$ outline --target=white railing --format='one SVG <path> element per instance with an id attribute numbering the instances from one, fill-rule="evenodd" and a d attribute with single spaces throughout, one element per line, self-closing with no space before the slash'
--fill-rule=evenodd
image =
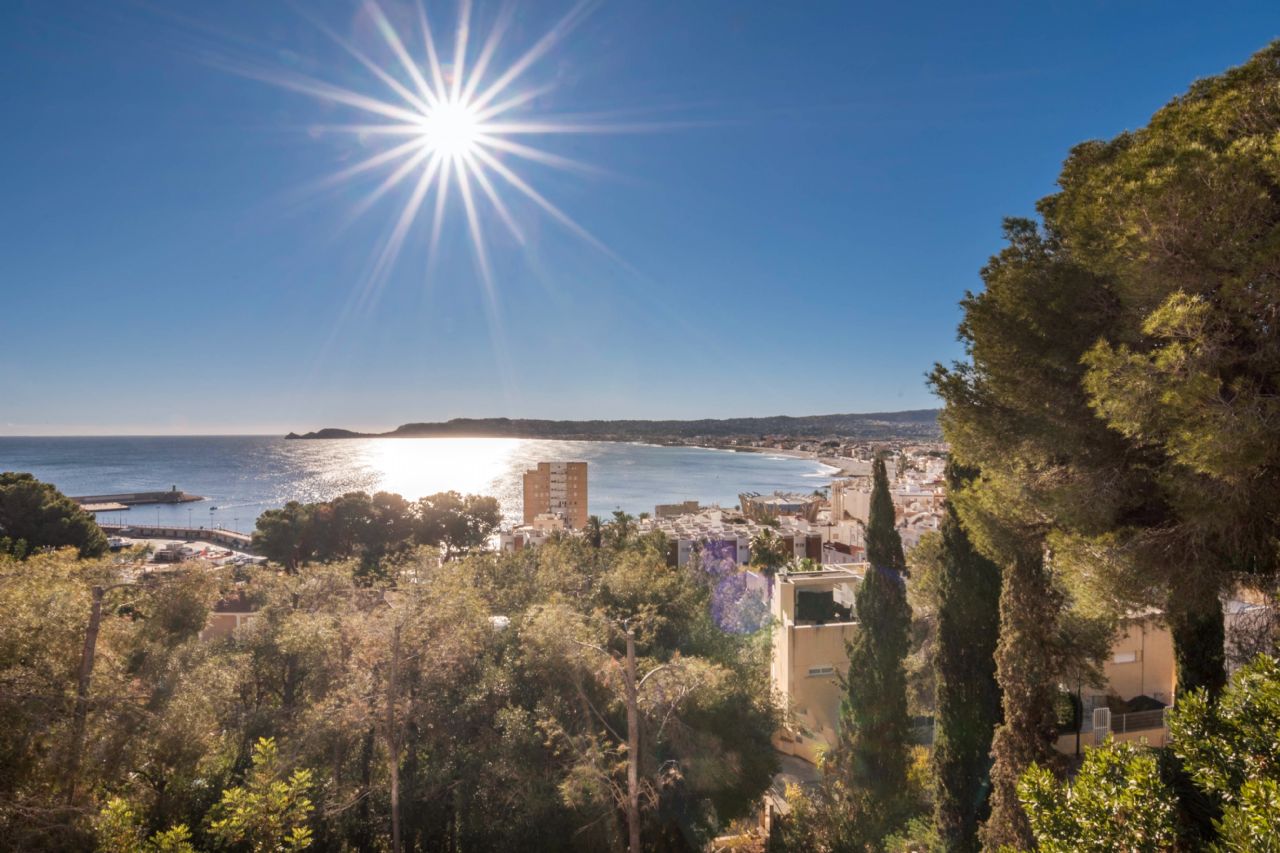
<path id="1" fill-rule="evenodd" d="M 1113 715 L 1109 708 L 1101 707 L 1093 710 L 1091 717 L 1082 722 L 1081 733 L 1093 732 L 1095 743 L 1101 744 L 1110 735 L 1165 729 L 1167 725 L 1166 716 L 1167 708 Z"/>

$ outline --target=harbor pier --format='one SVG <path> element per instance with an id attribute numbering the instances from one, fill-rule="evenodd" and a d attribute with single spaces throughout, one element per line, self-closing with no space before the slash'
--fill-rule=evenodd
<path id="1" fill-rule="evenodd" d="M 178 489 L 176 485 L 168 491 L 150 491 L 81 496 L 72 496 L 71 500 L 75 501 L 88 511 L 106 511 L 127 508 L 134 505 L 173 504 L 203 501 L 202 496 L 188 494 Z"/>
<path id="2" fill-rule="evenodd" d="M 110 536 L 122 536 L 130 538 L 150 539 L 197 540 L 212 543 L 246 553 L 252 554 L 256 553 L 253 547 L 252 536 L 241 532 L 219 527 L 197 527 L 160 524 L 99 524 L 100 528 Z"/>

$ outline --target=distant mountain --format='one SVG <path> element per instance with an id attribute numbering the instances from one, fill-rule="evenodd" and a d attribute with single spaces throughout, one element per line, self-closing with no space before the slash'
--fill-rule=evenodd
<path id="1" fill-rule="evenodd" d="M 376 437 L 506 437 L 577 440 L 653 441 L 701 438 L 742 438 L 772 435 L 795 437 L 837 436 L 863 440 L 891 438 L 933 440 L 940 438 L 937 408 L 897 412 L 690 420 L 588 420 L 584 421 L 494 418 L 482 419 L 457 418 L 445 422 L 405 424 L 387 433 L 362 433 L 331 427 L 300 435 L 290 432 L 286 439 L 326 439 Z"/>

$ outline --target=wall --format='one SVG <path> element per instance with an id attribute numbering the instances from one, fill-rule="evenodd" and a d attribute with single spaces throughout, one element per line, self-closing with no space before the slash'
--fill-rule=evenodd
<path id="1" fill-rule="evenodd" d="M 1109 692 L 1126 700 L 1142 695 L 1150 696 L 1168 704 L 1172 704 L 1176 691 L 1176 671 L 1171 634 L 1166 626 L 1155 617 L 1131 621 L 1122 628 L 1113 644 L 1110 657 L 1104 666 Z"/>

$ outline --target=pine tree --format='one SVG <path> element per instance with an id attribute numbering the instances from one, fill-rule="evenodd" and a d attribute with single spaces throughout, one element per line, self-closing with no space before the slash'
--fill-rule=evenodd
<path id="1" fill-rule="evenodd" d="M 978 823 L 986 818 L 992 736 L 1001 716 L 1000 695 L 994 655 L 999 631 L 1000 569 L 974 549 L 953 504 L 949 503 L 941 531 L 943 549 L 939 593 L 937 649 L 934 664 L 936 678 L 937 722 L 933 760 L 937 784 L 935 796 L 935 824 L 944 849 L 950 853 L 978 851 Z M 957 491 L 960 483 L 973 479 L 973 472 L 952 463 L 948 469 L 949 491 Z"/>
<path id="2" fill-rule="evenodd" d="M 849 786 L 864 794 L 861 822 L 867 825 L 869 837 L 880 838 L 892 831 L 903 818 L 906 801 L 909 728 L 904 661 L 909 651 L 910 610 L 905 596 L 905 559 L 895 519 L 883 458 L 876 460 L 866 539 L 869 568 L 858 591 L 855 608 L 859 624 L 858 637 L 848 645 L 850 666 L 841 713 L 841 731 L 834 764 Z"/>

